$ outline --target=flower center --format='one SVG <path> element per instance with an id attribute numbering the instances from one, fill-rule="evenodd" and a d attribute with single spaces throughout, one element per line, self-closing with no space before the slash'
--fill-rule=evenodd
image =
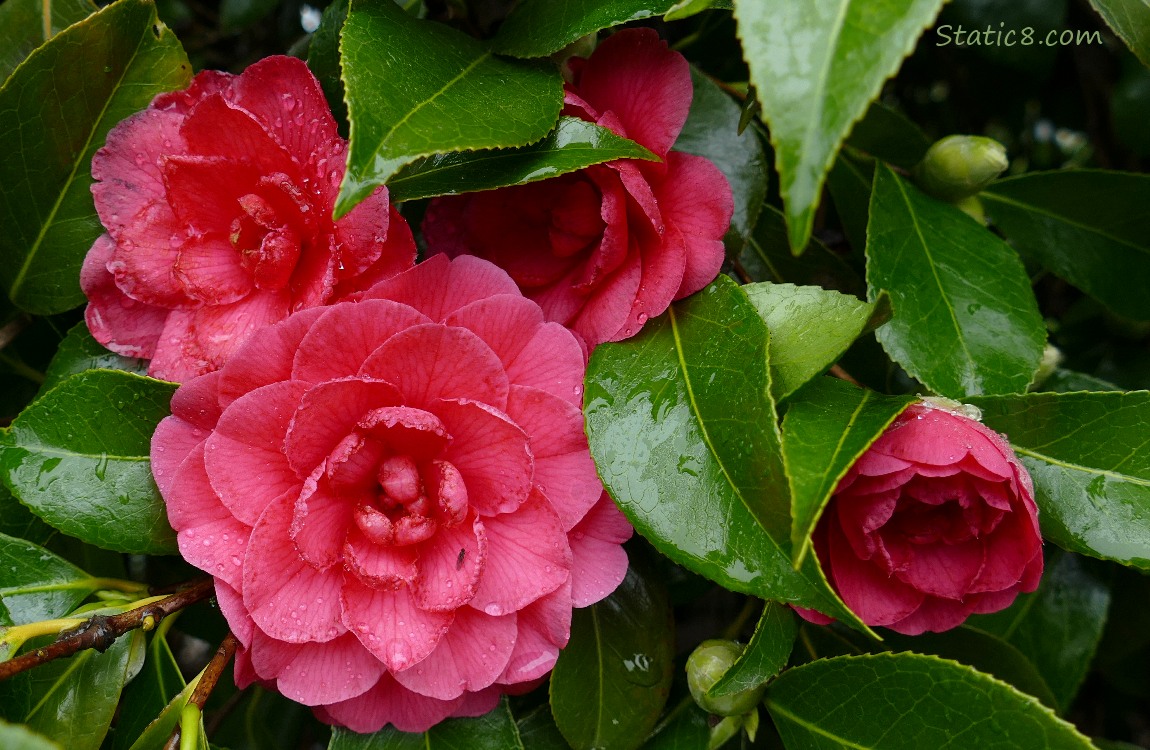
<path id="1" fill-rule="evenodd" d="M 420 464 L 410 455 L 396 454 L 382 460 L 378 472 L 378 486 L 373 503 L 360 503 L 354 510 L 354 522 L 371 542 L 385 546 L 405 546 L 419 543 L 431 538 L 440 527 L 449 528 L 458 524 L 466 517 L 468 508 L 467 493 L 462 477 L 456 468 L 448 461 L 432 460 Z"/>
<path id="2" fill-rule="evenodd" d="M 288 284 L 301 255 L 303 238 L 309 231 L 311 206 L 303 193 L 286 174 L 277 173 L 260 178 L 252 193 L 241 196 L 238 201 L 241 212 L 232 222 L 229 238 L 232 245 L 240 255 L 241 265 L 252 274 L 253 282 L 257 288 L 269 290 L 281 289 Z"/>

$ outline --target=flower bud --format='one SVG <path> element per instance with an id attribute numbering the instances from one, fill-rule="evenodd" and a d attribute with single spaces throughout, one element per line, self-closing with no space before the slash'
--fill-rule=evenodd
<path id="1" fill-rule="evenodd" d="M 689 688 L 692 696 L 699 706 L 710 713 L 722 716 L 738 716 L 752 711 L 761 700 L 765 691 L 765 685 L 720 697 L 712 697 L 707 693 L 723 676 L 743 653 L 745 646 L 730 640 L 707 640 L 700 644 L 688 658 L 686 668 Z"/>
<path id="2" fill-rule="evenodd" d="M 916 182 L 921 189 L 936 198 L 950 202 L 958 202 L 981 191 L 1009 166 L 1005 148 L 1002 144 L 991 138 L 976 136 L 952 135 L 935 142 L 913 172 Z"/>

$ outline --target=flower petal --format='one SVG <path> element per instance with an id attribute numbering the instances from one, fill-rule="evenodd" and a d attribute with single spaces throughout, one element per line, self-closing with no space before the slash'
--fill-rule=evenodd
<path id="1" fill-rule="evenodd" d="M 867 624 L 888 626 L 901 620 L 917 610 L 926 597 L 922 592 L 917 591 L 893 577 L 885 575 L 875 563 L 862 560 L 856 557 L 845 537 L 836 517 L 832 517 L 827 542 L 829 562 L 828 571 L 842 600 Z"/>
<path id="2" fill-rule="evenodd" d="M 443 400 L 433 404 L 433 410 L 442 420 L 452 439 L 443 456 L 461 473 L 466 484 L 469 505 L 483 516 L 513 511 L 525 501 L 532 487 L 533 459 L 528 437 L 521 428 L 506 416 L 485 404 L 467 400 Z"/>
<path id="3" fill-rule="evenodd" d="M 401 586 L 395 589 L 374 589 L 350 577 L 343 588 L 344 624 L 372 654 L 394 672 L 421 662 L 434 650 L 455 617 L 454 612 L 431 612 L 420 609 L 415 603 L 407 587 Z"/>
<path id="4" fill-rule="evenodd" d="M 365 300 L 358 303 L 342 303 L 326 308 L 321 317 L 313 323 L 295 351 L 291 374 L 293 379 L 317 382 L 346 377 L 357 372 L 371 353 L 397 333 L 414 326 L 430 322 L 428 318 L 409 306 L 388 300 Z"/>
<path id="5" fill-rule="evenodd" d="M 123 356 L 141 358 L 152 358 L 169 311 L 163 308 L 139 302 L 123 293 L 116 284 L 114 277 L 107 267 L 113 256 L 115 245 L 108 234 L 101 234 L 85 257 L 80 274 L 81 288 L 89 302 L 85 312 L 85 321 L 93 337 L 106 347 Z"/>
<path id="6" fill-rule="evenodd" d="M 275 680 L 277 690 L 286 697 L 305 705 L 319 705 L 347 700 L 364 693 L 373 687 L 386 672 L 384 665 L 369 654 L 351 633 L 346 633 L 330 641 L 321 643 L 292 644 L 276 640 L 256 628 L 251 648 L 252 666 L 261 677 Z"/>
<path id="7" fill-rule="evenodd" d="M 389 723 L 401 732 L 424 732 L 452 714 L 462 704 L 462 699 L 443 701 L 419 695 L 398 684 L 390 674 L 384 674 L 372 689 L 357 697 L 317 708 L 316 712 L 322 720 L 344 726 L 355 732 L 365 734 L 377 732 Z"/>
<path id="8" fill-rule="evenodd" d="M 571 585 L 571 597 L 575 607 L 584 607 L 602 600 L 619 586 L 626 574 L 628 563 L 627 554 L 621 545 L 631 537 L 633 532 L 632 526 L 619 510 L 605 490 L 598 502 L 570 532 L 569 541 L 572 552 Z"/>
<path id="9" fill-rule="evenodd" d="M 494 617 L 465 606 L 457 610 L 450 628 L 440 641 L 431 655 L 408 669 L 393 673 L 397 682 L 422 695 L 445 700 L 455 698 L 468 691 L 476 691 L 491 685 L 506 667 L 514 645 L 517 630 L 515 613 Z"/>
<path id="10" fill-rule="evenodd" d="M 412 588 L 412 595 L 418 606 L 425 610 L 438 611 L 449 611 L 457 609 L 471 600 L 477 587 L 487 559 L 487 541 L 484 523 L 476 516 L 472 523 L 461 523 L 449 528 L 441 528 L 434 537 L 420 545 L 418 553 L 418 575 Z"/>
<path id="11" fill-rule="evenodd" d="M 498 679 L 500 684 L 516 684 L 538 679 L 551 670 L 557 660 L 559 649 L 565 646 L 569 640 L 572 615 L 571 587 L 569 583 L 528 605 L 517 613 L 517 632 L 514 648 L 505 669 Z"/>
<path id="12" fill-rule="evenodd" d="M 374 286 L 365 293 L 366 298 L 391 299 L 414 307 L 433 321 L 442 322 L 452 312 L 474 301 L 499 294 L 518 294 L 518 288 L 506 272 L 492 264 L 471 256 L 463 256 L 449 261 L 446 256 L 433 255 L 410 270 L 395 276 Z"/>
<path id="13" fill-rule="evenodd" d="M 297 312 L 285 320 L 261 330 L 259 336 L 249 338 L 220 370 L 220 405 L 225 407 L 241 396 L 269 384 L 292 379 L 291 363 L 293 354 L 318 317 L 325 312 L 325 308 L 313 308 Z"/>
<path id="14" fill-rule="evenodd" d="M 357 378 L 346 378 L 320 383 L 308 389 L 301 397 L 289 424 L 282 447 L 289 464 L 298 476 L 307 476 L 333 452 L 343 439 L 353 432 L 360 421 L 373 410 L 398 404 L 402 401 L 398 391 L 391 383 Z"/>
<path id="15" fill-rule="evenodd" d="M 680 233 L 685 245 L 685 268 L 680 285 L 673 298 L 678 299 L 698 291 L 715 279 L 725 258 L 725 251 L 722 238 L 729 227 L 733 211 L 733 200 L 730 186 L 722 172 L 708 158 L 672 151 L 665 157 L 666 170 L 660 174 L 653 173 L 650 178 L 663 215 L 668 225 L 673 227 Z"/>

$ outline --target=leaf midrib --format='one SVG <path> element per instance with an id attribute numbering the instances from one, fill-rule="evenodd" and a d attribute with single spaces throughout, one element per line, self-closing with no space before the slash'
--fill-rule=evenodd
<path id="1" fill-rule="evenodd" d="M 1015 208 L 1045 217 L 1074 228 L 1130 248 L 1144 254 L 1150 254 L 1150 246 L 1139 245 L 1132 241 L 1115 236 L 1099 228 L 1073 220 L 1066 216 L 1042 209 L 1033 204 L 1027 203 L 996 193 L 991 190 L 987 190 L 982 193 L 983 200 L 997 201 Z"/>
<path id="2" fill-rule="evenodd" d="M 1127 483 L 1150 488 L 1150 480 L 1109 470 L 1086 466 L 1069 461 L 1061 460 L 1034 450 L 1023 447 L 1016 444 L 1011 444 L 1016 453 L 1040 460 L 1052 465 L 1079 472 L 1115 479 Z"/>
<path id="3" fill-rule="evenodd" d="M 138 38 L 137 44 L 117 80 L 111 94 L 106 98 L 100 111 L 77 158 L 67 179 L 48 215 L 41 225 L 40 230 L 10 288 L 9 299 L 16 300 L 33 261 L 38 253 L 48 228 L 52 225 L 66 195 L 70 192 L 81 164 L 85 162 L 84 155 L 86 155 L 115 95 L 122 87 L 123 82 L 138 55 L 149 30 L 145 30 Z"/>

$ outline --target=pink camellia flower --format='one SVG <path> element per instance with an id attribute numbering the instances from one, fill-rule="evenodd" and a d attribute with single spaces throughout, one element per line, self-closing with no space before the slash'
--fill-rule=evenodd
<path id="1" fill-rule="evenodd" d="M 432 200 L 422 225 L 430 250 L 454 256 L 469 253 L 491 260 L 508 272 L 527 296 L 538 302 L 549 320 L 560 322 L 579 334 L 589 347 L 633 336 L 648 318 L 663 313 L 672 301 L 697 291 L 715 278 L 724 258 L 723 238 L 734 210 L 730 187 L 721 172 L 707 159 L 670 150 L 686 120 L 692 95 L 689 64 L 648 29 L 627 29 L 608 37 L 587 60 L 572 58 L 573 82 L 566 89 L 564 114 L 579 117 L 640 143 L 664 161 L 657 163 L 621 159 L 537 183 Z"/>
<path id="2" fill-rule="evenodd" d="M 107 232 L 96 241 L 84 261 L 80 283 L 89 300 L 85 319 L 95 339 L 124 356 L 152 359 L 148 374 L 177 382 L 217 369 L 253 332 L 298 310 L 327 303 L 411 267 L 415 250 L 410 230 L 380 188 L 341 220 L 332 222 L 332 208 L 343 176 L 346 149 L 318 83 L 301 60 L 269 56 L 237 76 L 208 70 L 197 75 L 187 90 L 161 95 L 145 110 L 116 125 L 92 161 L 94 205 Z"/>
<path id="3" fill-rule="evenodd" d="M 835 491 L 813 535 L 816 552 L 827 576 L 846 604 L 868 625 L 884 626 L 906 635 L 943 631 L 960 625 L 970 614 L 995 612 L 1009 606 L 1019 594 L 1035 590 L 1043 569 L 1042 546 L 1031 479 L 1003 437 L 963 414 L 923 403 L 909 406 L 844 476 Z M 831 620 L 815 611 L 797 609 L 806 619 L 823 625 Z"/>
<path id="4" fill-rule="evenodd" d="M 153 469 L 184 559 L 215 576 L 219 605 L 242 645 L 235 669 L 239 683 L 259 681 L 315 709 L 319 717 L 364 733 L 389 723 L 403 731 L 422 731 L 447 716 L 476 715 L 492 708 L 501 694 L 530 688 L 550 670 L 569 635 L 572 607 L 589 605 L 610 593 L 624 577 L 628 559 L 620 546 L 632 528 L 604 492 L 591 461 L 580 410 L 584 353 L 570 331 L 544 320 L 538 305 L 522 297 L 507 274 L 481 259 L 438 256 L 373 287 L 352 301 L 301 311 L 246 342 L 220 370 L 185 382 L 172 399 L 173 414 L 159 425 L 152 440 Z"/>

